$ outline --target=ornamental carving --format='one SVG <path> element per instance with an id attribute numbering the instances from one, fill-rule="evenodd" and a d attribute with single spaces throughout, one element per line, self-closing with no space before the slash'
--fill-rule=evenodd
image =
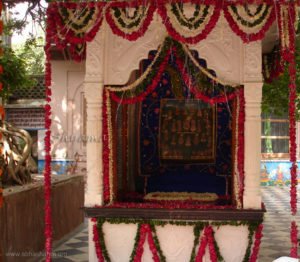
<path id="1" fill-rule="evenodd" d="M 244 82 L 261 82 L 262 80 L 262 66 L 261 45 L 261 41 L 257 41 L 244 46 Z"/>
<path id="2" fill-rule="evenodd" d="M 104 82 L 105 85 L 123 85 L 127 83 L 129 79 L 131 73 L 139 68 L 139 64 L 141 60 L 147 58 L 148 54 L 150 50 L 156 50 L 163 41 L 165 36 L 167 35 L 165 29 L 159 25 L 160 21 L 154 20 L 144 36 L 135 41 L 134 45 L 129 41 L 113 34 L 109 28 L 106 32 L 105 39 L 105 46 L 110 48 L 105 49 L 105 58 L 106 64 Z"/>
<path id="3" fill-rule="evenodd" d="M 93 41 L 87 44 L 87 49 L 86 70 L 86 75 L 85 80 L 87 81 L 91 81 L 96 80 L 101 81 L 102 78 L 103 80 L 103 62 L 100 61 L 104 61 L 103 60 L 103 56 L 101 60 L 101 54 L 103 53 L 103 47 L 104 49 L 102 38 L 102 33 L 103 35 L 102 29 L 97 35 Z"/>

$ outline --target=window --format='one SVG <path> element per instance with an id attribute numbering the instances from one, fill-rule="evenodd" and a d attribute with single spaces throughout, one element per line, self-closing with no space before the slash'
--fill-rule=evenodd
<path id="1" fill-rule="evenodd" d="M 262 116 L 261 137 L 261 150 L 263 158 L 289 158 L 289 121 L 287 116 L 264 115 Z"/>

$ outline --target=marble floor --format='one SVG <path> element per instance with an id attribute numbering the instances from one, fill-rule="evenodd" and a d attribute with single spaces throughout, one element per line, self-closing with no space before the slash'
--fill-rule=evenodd
<path id="1" fill-rule="evenodd" d="M 290 247 L 290 243 L 289 230 L 291 218 L 289 210 L 289 187 L 262 187 L 262 197 L 268 212 L 266 213 L 265 218 L 263 234 L 264 234 L 261 245 L 261 249 L 259 258 L 259 262 L 270 262 L 279 257 L 284 256 L 288 256 Z M 82 227 L 82 229 L 55 249 L 53 260 L 53 262 L 68 262 L 72 261 L 77 262 L 88 262 L 88 241 L 87 222 Z M 297 220 L 299 226 L 300 224 L 300 218 L 298 215 Z M 298 253 L 300 253 L 299 249 Z M 299 190 L 298 191 L 299 196 Z"/>

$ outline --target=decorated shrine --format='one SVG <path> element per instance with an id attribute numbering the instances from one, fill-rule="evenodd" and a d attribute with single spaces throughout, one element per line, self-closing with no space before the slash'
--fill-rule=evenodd
<path id="1" fill-rule="evenodd" d="M 87 104 L 87 136 L 96 138 L 87 144 L 87 182 L 85 200 L 85 211 L 89 219 L 89 261 L 257 261 L 262 233 L 264 208 L 260 193 L 260 163 L 261 101 L 263 81 L 272 81 L 287 65 L 290 76 L 290 159 L 292 164 L 291 173 L 291 210 L 294 216 L 297 212 L 296 186 L 295 99 L 296 95 L 295 74 L 295 33 L 297 2 L 285 0 L 276 1 L 262 0 L 237 1 L 198 0 L 158 1 L 59 2 L 50 2 L 47 15 L 46 74 L 47 96 L 45 149 L 45 228 L 47 261 L 51 261 L 51 210 L 50 205 L 51 185 L 50 181 L 51 75 L 51 61 L 54 50 L 59 49 L 67 50 L 75 61 L 85 61 L 85 96 Z M 297 224 L 291 223 L 291 256 L 297 257 Z"/>

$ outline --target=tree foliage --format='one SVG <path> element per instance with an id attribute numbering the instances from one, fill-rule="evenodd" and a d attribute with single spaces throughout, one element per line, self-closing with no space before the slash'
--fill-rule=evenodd
<path id="1" fill-rule="evenodd" d="M 276 79 L 271 83 L 264 83 L 263 87 L 262 108 L 263 113 L 268 114 L 272 114 L 280 116 L 288 114 L 289 106 L 288 108 L 289 102 L 289 80 L 288 65 L 286 65 L 284 73 Z M 300 35 L 298 30 L 296 37 L 296 51 L 295 55 L 296 59 L 296 76 L 297 96 L 296 100 L 297 116 L 300 120 Z M 299 25 L 297 29 L 299 30 Z"/>
<path id="2" fill-rule="evenodd" d="M 40 75 L 44 74 L 45 55 L 44 52 L 43 45 L 44 47 L 44 42 L 42 37 L 37 37 L 32 36 L 32 37 L 26 40 L 25 44 L 20 47 L 15 49 L 17 51 L 15 51 L 18 56 L 25 61 L 27 74 L 32 75 Z"/>
<path id="3" fill-rule="evenodd" d="M 35 82 L 29 75 L 27 69 L 27 64 L 25 60 L 21 57 L 17 55 L 11 48 L 4 47 L 3 54 L 0 58 L 0 64 L 4 69 L 2 74 L 0 74 L 0 81 L 3 85 L 3 89 L 1 92 L 1 98 L 7 99 L 15 90 L 24 88 L 28 88 L 35 84 Z"/>

